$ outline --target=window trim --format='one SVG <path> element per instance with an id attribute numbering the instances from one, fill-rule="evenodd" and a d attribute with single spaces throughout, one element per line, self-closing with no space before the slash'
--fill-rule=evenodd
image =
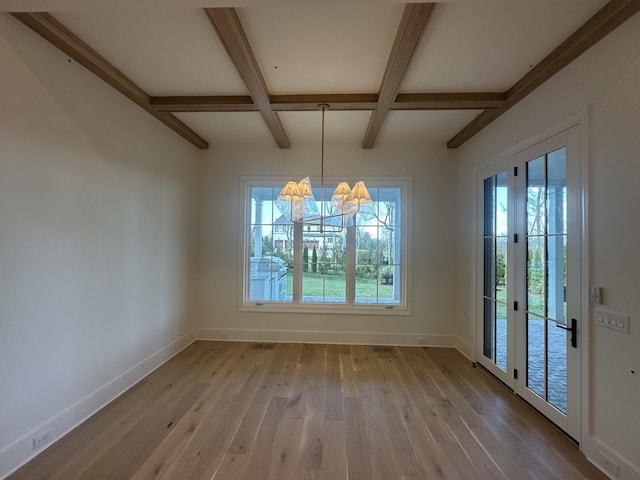
<path id="1" fill-rule="evenodd" d="M 377 187 L 400 187 L 401 210 L 399 223 L 401 230 L 400 250 L 401 280 L 400 302 L 396 304 L 379 304 L 357 303 L 336 304 L 330 303 L 302 303 L 267 301 L 263 302 L 250 301 L 246 296 L 249 290 L 249 264 L 245 257 L 251 241 L 250 229 L 244 228 L 251 223 L 251 210 L 248 206 L 251 199 L 251 188 L 262 185 L 271 187 L 284 181 L 283 176 L 241 176 L 239 180 L 238 237 L 237 288 L 237 310 L 248 312 L 299 313 L 319 314 L 334 313 L 378 315 L 412 315 L 412 265 L 410 252 L 412 252 L 412 230 L 410 220 L 412 216 L 411 202 L 413 197 L 412 184 L 412 177 L 404 176 L 382 177 L 357 177 L 369 185 Z M 325 185 L 337 184 L 340 179 L 354 184 L 355 179 L 351 177 L 325 177 Z M 301 274 L 301 264 L 297 263 L 293 273 Z M 312 183 L 319 183 L 318 179 L 311 178 Z M 298 239 L 302 243 L 302 238 L 296 235 L 294 242 Z"/>

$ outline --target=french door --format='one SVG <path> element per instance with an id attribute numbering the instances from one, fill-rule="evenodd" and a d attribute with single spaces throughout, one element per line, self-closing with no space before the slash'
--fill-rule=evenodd
<path id="1" fill-rule="evenodd" d="M 579 439 L 581 410 L 580 300 L 580 160 L 578 127 L 573 127 L 530 148 L 494 166 L 480 177 L 479 193 L 481 240 L 479 250 L 480 266 L 479 270 L 478 341 L 480 363 L 575 439 Z"/>

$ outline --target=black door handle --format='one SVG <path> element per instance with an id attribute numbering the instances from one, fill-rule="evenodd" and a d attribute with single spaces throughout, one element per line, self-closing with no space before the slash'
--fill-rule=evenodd
<path id="1" fill-rule="evenodd" d="M 571 332 L 571 336 L 570 340 L 572 348 L 577 348 L 577 319 L 573 318 L 571 320 L 571 327 L 566 327 L 562 325 L 558 324 L 556 324 L 557 327 Z"/>

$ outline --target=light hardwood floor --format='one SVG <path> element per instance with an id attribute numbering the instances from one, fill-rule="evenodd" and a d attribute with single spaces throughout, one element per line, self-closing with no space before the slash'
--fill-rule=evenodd
<path id="1" fill-rule="evenodd" d="M 472 479 L 606 479 L 565 436 L 483 370 L 475 367 L 454 349 L 290 344 L 268 345 L 201 341 L 193 344 L 19 470 L 8 479 L 208 479 L 279 479 L 375 480 Z"/>

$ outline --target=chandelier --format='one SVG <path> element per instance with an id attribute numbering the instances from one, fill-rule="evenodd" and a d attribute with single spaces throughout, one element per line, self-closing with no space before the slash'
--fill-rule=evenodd
<path id="1" fill-rule="evenodd" d="M 319 210 L 308 176 L 298 182 L 290 181 L 286 183 L 278 196 L 279 200 L 278 205 L 283 212 L 288 213 L 292 222 L 319 228 L 320 232 L 329 231 L 340 231 L 346 226 L 354 225 L 354 216 L 373 202 L 363 181 L 359 181 L 351 188 L 347 182 L 340 181 L 331 197 L 331 206 L 325 205 L 324 164 L 325 111 L 329 109 L 329 104 L 319 104 L 318 109 L 322 111 L 321 148 L 321 197 Z"/>

